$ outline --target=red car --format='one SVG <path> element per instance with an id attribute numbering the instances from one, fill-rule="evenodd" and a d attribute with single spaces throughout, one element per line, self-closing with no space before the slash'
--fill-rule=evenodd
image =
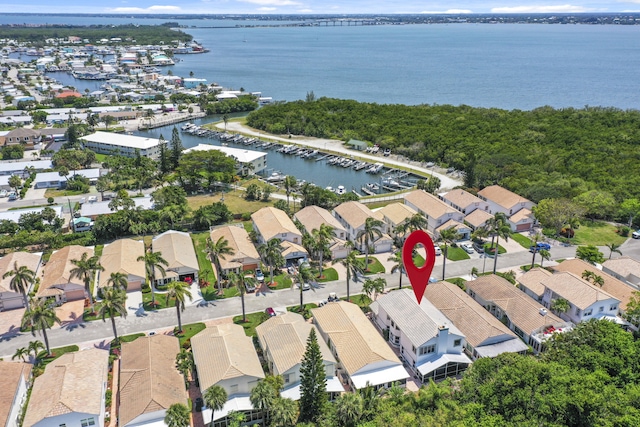
<path id="1" fill-rule="evenodd" d="M 271 317 L 277 316 L 276 315 L 276 313 L 273 308 L 269 307 L 264 311 Z"/>

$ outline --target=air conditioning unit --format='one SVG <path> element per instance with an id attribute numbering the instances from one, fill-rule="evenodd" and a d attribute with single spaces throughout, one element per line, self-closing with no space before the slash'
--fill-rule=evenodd
<path id="1" fill-rule="evenodd" d="M 548 312 L 546 308 L 540 308 L 539 310 L 539 314 L 542 316 L 546 316 Z"/>

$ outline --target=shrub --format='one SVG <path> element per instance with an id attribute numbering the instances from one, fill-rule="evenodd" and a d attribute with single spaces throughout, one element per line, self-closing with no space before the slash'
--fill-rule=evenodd
<path id="1" fill-rule="evenodd" d="M 54 198 L 52 197 L 48 197 L 47 199 L 47 203 L 51 205 L 54 203 Z"/>
<path id="2" fill-rule="evenodd" d="M 630 227 L 626 226 L 623 226 L 618 229 L 618 234 L 624 237 L 628 237 L 631 230 Z"/>

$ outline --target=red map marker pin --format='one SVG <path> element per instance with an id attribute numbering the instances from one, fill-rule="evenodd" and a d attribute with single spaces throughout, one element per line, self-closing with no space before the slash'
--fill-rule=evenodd
<path id="1" fill-rule="evenodd" d="M 408 276 L 418 303 L 420 304 L 429 281 L 435 262 L 436 255 L 433 242 L 427 233 L 421 230 L 416 230 L 410 234 L 404 243 L 402 251 L 402 258 L 405 270 Z M 421 267 L 416 266 L 413 259 L 413 250 L 418 243 L 423 245 L 426 251 L 426 255 L 425 264 Z"/>

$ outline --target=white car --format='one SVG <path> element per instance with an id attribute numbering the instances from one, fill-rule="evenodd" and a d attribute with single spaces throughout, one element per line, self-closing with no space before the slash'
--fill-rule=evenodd
<path id="1" fill-rule="evenodd" d="M 640 239 L 640 230 L 637 230 L 632 233 L 632 238 L 635 239 Z"/>
<path id="2" fill-rule="evenodd" d="M 97 202 L 98 199 L 97 196 L 90 196 L 87 200 L 89 203 L 93 203 Z"/>
<path id="3" fill-rule="evenodd" d="M 2 198 L 7 197 L 8 193 L 7 190 L 0 190 L 0 198 Z"/>
<path id="4" fill-rule="evenodd" d="M 472 244 L 470 243 L 462 243 L 460 246 L 463 250 L 469 254 L 471 254 L 475 252 Z"/>
<path id="5" fill-rule="evenodd" d="M 442 253 L 441 248 L 438 246 L 434 244 L 435 255 L 438 256 L 440 256 Z"/>

